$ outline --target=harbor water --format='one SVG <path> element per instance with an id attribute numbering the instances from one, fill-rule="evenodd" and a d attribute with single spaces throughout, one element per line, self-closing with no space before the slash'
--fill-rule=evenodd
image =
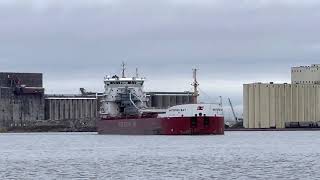
<path id="1" fill-rule="evenodd" d="M 320 179 L 320 173 L 320 131 L 301 132 L 228 132 L 223 136 L 135 136 L 113 135 L 98 135 L 94 133 L 12 133 L 0 134 L 0 179 L 132 179 L 234 179 Z"/>

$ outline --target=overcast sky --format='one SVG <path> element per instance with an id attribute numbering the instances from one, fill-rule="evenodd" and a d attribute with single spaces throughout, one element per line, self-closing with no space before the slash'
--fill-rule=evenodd
<path id="1" fill-rule="evenodd" d="M 199 68 L 199 79 L 202 96 L 206 95 L 213 98 L 218 96 L 231 97 L 236 105 L 240 107 L 242 102 L 242 84 L 256 81 L 269 82 L 285 82 L 290 81 L 290 66 L 307 65 L 313 63 L 319 63 L 320 49 L 320 1 L 296 0 L 189 0 L 134 1 L 130 0 L 28 0 L 0 0 L 0 71 L 39 72 L 44 73 L 44 82 L 47 93 L 78 93 L 79 86 L 94 91 L 103 91 L 103 76 L 120 73 L 120 65 L 123 60 L 127 63 L 128 75 L 133 76 L 137 66 L 141 75 L 147 78 L 145 89 L 153 91 L 178 91 L 191 90 L 192 74 L 192 68 Z"/>

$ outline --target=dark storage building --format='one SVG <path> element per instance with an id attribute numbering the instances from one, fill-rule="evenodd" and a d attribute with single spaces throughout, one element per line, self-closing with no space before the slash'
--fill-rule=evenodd
<path id="1" fill-rule="evenodd" d="M 36 121 L 44 119 L 44 90 L 42 86 L 42 74 L 38 73 L 13 73 L 1 72 L 0 77 L 0 129 L 6 128 L 25 127 L 31 126 L 35 125 Z"/>

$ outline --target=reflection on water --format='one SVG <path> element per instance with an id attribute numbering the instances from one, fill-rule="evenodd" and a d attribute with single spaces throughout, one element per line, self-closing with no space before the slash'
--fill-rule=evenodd
<path id="1" fill-rule="evenodd" d="M 226 132 L 226 136 L 133 136 L 99 135 L 92 133 L 42 133 L 20 134 L 0 134 L 0 179 L 320 179 L 320 169 L 320 132 Z"/>

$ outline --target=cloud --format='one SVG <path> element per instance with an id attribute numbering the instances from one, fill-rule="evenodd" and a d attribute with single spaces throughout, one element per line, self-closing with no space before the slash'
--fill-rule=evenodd
<path id="1" fill-rule="evenodd" d="M 220 95 L 233 98 L 236 105 L 241 104 L 243 83 L 260 81 L 265 82 L 273 81 L 277 82 L 290 81 L 290 66 L 311 64 L 318 61 L 320 53 L 318 49 L 320 24 L 314 22 L 320 17 L 320 1 L 276 0 L 239 1 L 211 0 L 190 1 L 186 0 L 142 1 L 117 0 L 98 0 L 94 1 L 84 0 L 71 1 L 53 0 L 7 1 L 0 1 L 0 71 L 12 71 L 43 72 L 47 91 L 51 93 L 78 92 L 78 88 L 83 86 L 89 89 L 102 90 L 102 79 L 107 74 L 120 73 L 120 65 L 122 61 L 127 61 L 129 73 L 134 74 L 134 69 L 138 67 L 142 75 L 147 77 L 146 89 L 153 90 L 190 90 L 191 68 L 199 67 L 199 78 L 202 89 L 212 96 Z"/>

